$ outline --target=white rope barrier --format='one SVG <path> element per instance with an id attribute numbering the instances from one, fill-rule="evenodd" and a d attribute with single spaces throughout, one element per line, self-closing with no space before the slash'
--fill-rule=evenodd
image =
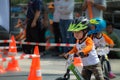
<path id="1" fill-rule="evenodd" d="M 22 44 L 29 45 L 33 45 L 46 46 L 56 46 L 67 47 L 71 47 L 75 46 L 75 44 L 63 43 L 42 43 L 30 42 L 16 41 L 16 44 Z M 0 43 L 7 43 L 11 42 L 11 40 L 0 40 Z M 120 48 L 110 48 L 111 51 L 120 51 Z M 8 49 L 8 47 L 5 48 Z M 4 49 L 3 46 L 2 48 Z"/>
<path id="2" fill-rule="evenodd" d="M 5 61 L 18 60 L 26 59 L 39 57 L 41 56 L 39 55 L 31 54 L 33 55 L 24 55 L 11 57 L 0 58 L 0 61 L 5 62 Z"/>

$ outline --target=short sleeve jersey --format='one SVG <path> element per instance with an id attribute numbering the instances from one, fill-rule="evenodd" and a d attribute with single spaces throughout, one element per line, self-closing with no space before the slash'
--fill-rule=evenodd
<path id="1" fill-rule="evenodd" d="M 97 18 L 95 17 L 99 18 L 103 18 L 103 11 L 98 9 L 97 8 L 93 6 L 92 8 L 93 18 Z M 99 4 L 105 7 L 106 7 L 106 0 L 94 0 L 95 4 Z M 87 18 L 89 18 L 88 8 L 85 12 Z M 84 1 L 85 1 L 86 0 L 84 0 Z"/>
<path id="2" fill-rule="evenodd" d="M 35 14 L 36 10 L 41 11 L 42 10 L 42 6 L 43 6 L 42 0 L 30 0 L 28 4 L 27 19 L 28 18 L 29 19 L 33 19 Z"/>

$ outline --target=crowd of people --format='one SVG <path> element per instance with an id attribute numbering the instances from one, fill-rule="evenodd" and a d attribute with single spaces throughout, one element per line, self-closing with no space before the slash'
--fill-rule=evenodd
<path id="1" fill-rule="evenodd" d="M 53 47 L 49 46 L 43 47 L 44 46 L 39 46 L 40 52 L 44 53 L 42 55 L 50 54 L 54 56 L 62 56 L 66 57 L 70 54 L 75 53 L 79 56 L 81 56 L 83 62 L 83 66 L 82 75 L 85 79 L 86 80 L 90 80 L 90 79 L 92 72 L 95 76 L 96 80 L 104 80 L 102 73 L 102 69 L 100 67 L 100 62 L 97 54 L 95 49 L 100 47 L 104 47 L 107 45 L 112 48 L 115 47 L 120 48 L 120 40 L 117 35 L 113 32 L 113 26 L 114 26 L 111 22 L 107 21 L 104 20 L 103 15 L 103 11 L 106 10 L 106 0 L 84 0 L 82 9 L 82 13 L 76 12 L 74 12 L 74 0 L 55 0 L 47 5 L 47 9 L 44 8 L 44 5 L 42 0 L 30 0 L 30 3 L 29 1 L 28 5 L 25 23 L 26 25 L 25 31 L 26 29 L 26 37 L 25 41 L 29 42 L 48 43 L 76 43 L 76 45 L 74 48 L 68 47 Z M 28 54 L 32 54 L 34 46 L 23 45 L 23 51 Z M 90 14 L 88 10 L 88 2 L 91 4 L 92 12 L 93 15 L 91 19 L 90 17 Z M 110 78 L 114 78 L 115 77 L 110 68 L 109 73 L 110 71 Z M 120 58 L 120 55 L 117 54 L 117 52 L 109 52 L 114 56 L 115 53 L 117 57 Z M 106 28 L 106 29 L 103 34 L 102 30 Z M 64 55 L 62 55 L 62 53 L 67 53 Z M 89 76 L 88 74 L 89 72 Z"/>

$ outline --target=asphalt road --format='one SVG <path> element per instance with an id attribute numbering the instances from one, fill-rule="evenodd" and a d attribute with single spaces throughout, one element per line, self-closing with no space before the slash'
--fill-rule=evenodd
<path id="1" fill-rule="evenodd" d="M 42 76 L 42 80 L 54 80 L 59 77 L 62 77 L 66 71 L 66 70 L 65 64 L 66 66 L 65 62 L 67 61 L 62 58 L 48 56 L 44 56 L 46 57 L 41 58 L 40 62 L 41 61 Z M 22 60 L 19 60 L 19 66 L 20 66 L 22 71 L 18 72 L 8 72 L 4 74 L 0 74 L 0 80 L 28 80 L 27 77 L 28 79 L 29 70 L 30 72 L 31 59 L 26 59 Z M 111 59 L 110 61 L 112 66 L 112 71 L 118 76 L 115 78 L 111 80 L 120 80 L 120 59 Z M 74 75 L 71 73 L 71 79 L 69 80 L 76 80 Z M 6 67 L 8 62 L 5 62 L 4 65 L 4 67 Z M 82 69 L 80 68 L 79 68 L 80 70 Z"/>

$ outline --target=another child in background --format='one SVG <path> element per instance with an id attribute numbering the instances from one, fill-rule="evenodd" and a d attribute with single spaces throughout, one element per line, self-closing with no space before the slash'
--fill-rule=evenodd
<path id="1" fill-rule="evenodd" d="M 26 38 L 26 27 L 23 23 L 21 19 L 18 19 L 17 26 L 16 24 L 15 28 L 20 28 L 20 33 L 19 34 L 15 36 L 15 39 L 19 41 L 27 39 Z"/>
<path id="2" fill-rule="evenodd" d="M 103 29 L 107 28 L 106 27 L 106 22 L 102 19 L 98 18 L 94 18 L 90 20 L 91 27 L 92 26 L 96 27 L 95 28 L 95 29 L 92 28 L 89 32 L 90 35 L 91 33 L 91 38 L 93 39 L 96 49 L 99 48 L 104 48 L 104 52 L 103 50 L 102 53 L 104 56 L 108 61 L 108 66 L 109 74 L 109 78 L 114 78 L 115 76 L 116 75 L 112 73 L 111 68 L 110 62 L 109 62 L 107 54 L 109 53 L 109 50 L 106 49 L 106 46 L 108 46 L 112 48 L 114 45 L 114 43 L 112 39 L 106 35 L 107 34 L 102 33 Z M 102 56 L 103 55 L 99 54 L 99 51 L 98 54 L 101 58 Z M 101 51 L 100 52 L 101 54 Z"/>
<path id="3" fill-rule="evenodd" d="M 53 20 L 54 7 L 54 3 L 52 2 L 50 2 L 48 6 L 48 12 L 49 10 L 48 14 L 48 18 L 49 20 Z"/>
<path id="4" fill-rule="evenodd" d="M 46 44 L 47 43 L 55 43 L 54 35 L 53 30 L 53 22 L 54 21 L 50 20 L 50 24 L 48 28 L 45 33 Z M 55 51 L 55 47 L 51 46 L 46 46 L 45 50 L 45 54 L 54 52 Z"/>
<path id="5" fill-rule="evenodd" d="M 68 31 L 72 31 L 74 33 L 74 37 L 77 39 L 77 43 L 76 44 L 71 51 L 70 50 L 67 54 L 63 55 L 66 57 L 70 54 L 74 54 L 72 53 L 76 54 L 81 57 L 83 64 L 82 75 L 85 80 L 90 80 L 91 78 L 91 76 L 93 73 L 96 79 L 97 80 L 104 80 L 101 67 L 100 61 L 96 52 L 94 44 L 91 38 L 87 36 L 89 20 L 88 19 L 84 17 L 80 17 L 80 18 L 74 20 L 70 25 L 68 29 Z"/>

